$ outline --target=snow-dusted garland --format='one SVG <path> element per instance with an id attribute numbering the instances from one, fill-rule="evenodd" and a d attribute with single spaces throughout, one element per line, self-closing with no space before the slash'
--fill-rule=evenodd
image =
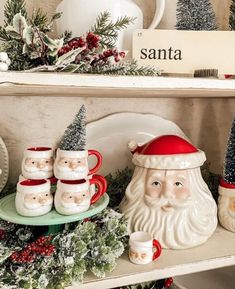
<path id="1" fill-rule="evenodd" d="M 75 224 L 67 225 L 64 231 L 54 236 L 43 236 L 36 239 L 36 232 L 34 227 L 19 226 L 0 221 L 0 289 L 50 289 L 54 288 L 61 289 L 69 285 L 73 282 L 82 282 L 84 273 L 89 270 L 98 277 L 104 277 L 105 273 L 113 270 L 116 264 L 116 260 L 124 251 L 127 238 L 127 231 L 126 224 L 122 215 L 112 209 L 108 209 L 89 220 L 81 221 Z"/>

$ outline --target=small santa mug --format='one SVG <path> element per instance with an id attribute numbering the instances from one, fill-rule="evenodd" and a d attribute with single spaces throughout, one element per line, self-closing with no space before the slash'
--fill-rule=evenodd
<path id="1" fill-rule="evenodd" d="M 101 196 L 105 193 L 107 187 L 107 183 L 104 177 L 100 176 L 98 177 L 93 177 L 92 179 L 74 180 L 59 180 L 57 183 L 57 190 L 56 190 L 54 202 L 57 212 L 63 215 L 71 215 L 76 214 L 87 211 L 91 205 L 98 201 Z M 97 186 L 97 190 L 93 196 L 90 191 L 90 188 L 93 184 Z"/>
<path id="2" fill-rule="evenodd" d="M 50 191 L 50 182 L 47 180 L 24 180 L 17 183 L 17 189 L 15 201 L 15 206 L 17 211 L 19 215 L 30 217 L 34 216 L 38 216 L 46 214 L 51 211 L 53 204 L 53 197 Z"/>
<path id="3" fill-rule="evenodd" d="M 31 179 L 35 180 L 40 179 L 44 179 L 51 178 L 53 175 L 53 149 L 49 147 L 30 147 L 32 148 L 27 148 L 24 152 L 24 156 L 22 162 L 21 168 L 23 177 L 27 179 Z"/>
<path id="4" fill-rule="evenodd" d="M 98 151 L 94 150 L 73 151 L 69 151 L 58 149 L 57 150 L 54 168 L 54 174 L 57 179 L 70 180 L 77 180 L 86 179 L 88 176 L 93 174 L 98 171 L 102 163 L 102 157 L 100 153 Z M 88 164 L 88 157 L 90 156 L 93 155 L 97 158 L 97 162 L 95 166 L 91 169 L 89 169 Z"/>
<path id="5" fill-rule="evenodd" d="M 137 264 L 147 264 L 153 261 L 158 258 L 161 254 L 162 249 L 160 243 L 156 240 L 151 237 L 151 235 L 145 232 L 141 231 L 136 231 L 138 232 L 135 232 L 130 235 L 129 244 L 129 258 L 132 263 Z"/>

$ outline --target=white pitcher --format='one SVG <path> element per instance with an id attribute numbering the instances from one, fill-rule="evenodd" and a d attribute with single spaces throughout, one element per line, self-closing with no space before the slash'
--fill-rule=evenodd
<path id="1" fill-rule="evenodd" d="M 58 35 L 62 34 L 66 30 L 72 31 L 74 37 L 82 36 L 88 31 L 95 22 L 97 18 L 102 12 L 107 11 L 111 14 L 111 20 L 115 21 L 119 18 L 125 16 L 132 17 L 136 18 L 133 24 L 131 24 L 125 29 L 119 32 L 119 37 L 117 43 L 117 48 L 121 50 L 126 50 L 131 51 L 132 47 L 132 32 L 137 29 L 143 29 L 143 14 L 140 8 L 131 0 L 64 0 L 57 6 L 57 12 L 63 12 L 62 17 L 58 20 L 57 25 Z M 154 18 L 149 28 L 149 29 L 153 29 L 157 27 L 162 18 L 165 8 L 165 0 L 156 0 L 156 10 Z"/>

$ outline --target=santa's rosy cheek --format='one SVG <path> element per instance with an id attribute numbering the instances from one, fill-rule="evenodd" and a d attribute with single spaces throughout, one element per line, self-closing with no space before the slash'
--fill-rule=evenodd
<path id="1" fill-rule="evenodd" d="M 154 186 L 150 185 L 148 185 L 146 189 L 146 194 L 151 197 L 156 198 L 158 198 L 160 196 L 161 192 L 161 187 Z"/>
<path id="2" fill-rule="evenodd" d="M 184 199 L 188 198 L 190 194 L 189 189 L 185 188 L 179 188 L 181 189 L 176 189 L 175 192 L 175 197 L 178 199 Z"/>
<path id="3" fill-rule="evenodd" d="M 230 210 L 235 212 L 235 198 L 231 198 L 229 202 L 229 208 Z"/>

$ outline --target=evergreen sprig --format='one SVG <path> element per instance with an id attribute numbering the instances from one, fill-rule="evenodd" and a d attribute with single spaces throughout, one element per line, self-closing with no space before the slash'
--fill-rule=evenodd
<path id="1" fill-rule="evenodd" d="M 232 2 L 230 8 L 230 13 L 229 22 L 230 28 L 231 30 L 235 30 L 235 0 L 232 0 Z"/>
<path id="2" fill-rule="evenodd" d="M 119 18 L 114 22 L 110 21 L 111 16 L 109 12 L 105 11 L 105 12 L 100 14 L 97 19 L 95 24 L 91 27 L 90 31 L 97 35 L 101 36 L 101 39 L 100 44 L 101 44 L 103 48 L 114 48 L 117 40 L 119 31 L 125 28 L 129 25 L 134 22 L 135 18 L 127 17 L 129 16 L 124 16 Z"/>
<path id="3" fill-rule="evenodd" d="M 21 15 L 25 17 L 27 20 L 28 16 L 26 9 L 26 5 L 24 0 L 7 0 L 7 1 L 4 7 L 4 13 L 5 19 L 4 24 L 5 28 L 7 25 L 12 25 L 12 22 L 14 17 L 17 13 L 21 13 Z"/>

